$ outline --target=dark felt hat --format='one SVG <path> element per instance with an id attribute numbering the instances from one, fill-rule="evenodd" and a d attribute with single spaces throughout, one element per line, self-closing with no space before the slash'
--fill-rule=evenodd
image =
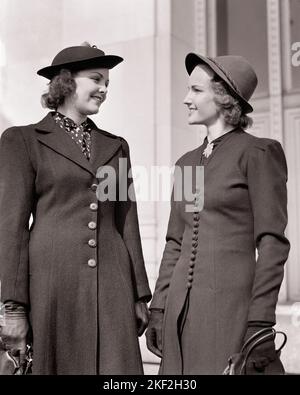
<path id="1" fill-rule="evenodd" d="M 37 74 L 49 79 L 51 79 L 60 72 L 61 69 L 65 68 L 71 71 L 77 71 L 97 67 L 106 68 L 110 69 L 114 67 L 118 64 L 123 61 L 123 58 L 115 55 L 107 55 L 101 50 L 95 47 L 80 45 L 82 46 L 74 46 L 65 48 L 58 53 L 54 58 L 50 66 L 45 67 L 37 71 Z"/>
<path id="2" fill-rule="evenodd" d="M 257 85 L 257 76 L 254 70 L 247 60 L 241 56 L 225 55 L 227 56 L 220 56 L 213 58 L 207 57 L 194 53 L 190 53 L 186 56 L 185 63 L 188 74 L 191 74 L 195 66 L 203 64 L 207 65 L 210 68 L 225 82 L 234 96 L 238 98 L 246 114 L 253 111 L 252 107 L 248 102 L 252 95 Z"/>

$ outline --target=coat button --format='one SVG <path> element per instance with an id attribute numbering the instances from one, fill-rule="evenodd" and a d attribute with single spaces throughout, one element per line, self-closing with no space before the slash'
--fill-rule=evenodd
<path id="1" fill-rule="evenodd" d="M 193 241 L 192 245 L 195 249 L 198 245 L 198 242 L 197 241 Z"/>
<path id="2" fill-rule="evenodd" d="M 91 247 L 96 247 L 96 243 L 97 244 L 95 239 L 91 239 L 88 241 L 88 245 Z"/>
<path id="3" fill-rule="evenodd" d="M 188 274 L 193 275 L 194 271 L 192 267 L 191 266 L 188 270 Z"/>
<path id="4" fill-rule="evenodd" d="M 95 259 L 89 259 L 88 262 L 88 266 L 91 267 L 96 267 L 97 264 Z"/>
<path id="5" fill-rule="evenodd" d="M 192 275 L 188 275 L 187 280 L 188 278 L 188 282 L 192 282 L 193 280 L 193 276 Z"/>
<path id="6" fill-rule="evenodd" d="M 197 254 L 197 250 L 194 246 L 191 251 L 193 255 L 196 255 Z"/>
<path id="7" fill-rule="evenodd" d="M 92 221 L 88 223 L 88 225 L 89 229 L 94 230 L 96 229 L 97 225 L 94 221 Z"/>
<path id="8" fill-rule="evenodd" d="M 199 214 L 194 214 L 193 218 L 195 222 L 196 221 L 199 221 L 200 217 Z"/>
<path id="9" fill-rule="evenodd" d="M 95 191 L 97 190 L 98 184 L 93 183 L 91 186 L 92 191 L 96 192 Z"/>
<path id="10" fill-rule="evenodd" d="M 190 259 L 191 261 L 195 261 L 196 257 L 196 254 L 193 254 L 192 252 Z"/>
<path id="11" fill-rule="evenodd" d="M 89 206 L 92 211 L 96 211 L 98 208 L 98 204 L 96 203 L 91 203 L 90 206 Z"/>
<path id="12" fill-rule="evenodd" d="M 187 282 L 187 289 L 193 288 L 192 287 L 192 283 L 191 282 Z"/>
<path id="13" fill-rule="evenodd" d="M 193 229 L 193 234 L 196 235 L 199 233 L 198 229 L 193 228 L 195 229 Z"/>
<path id="14" fill-rule="evenodd" d="M 193 225 L 194 228 L 198 228 L 199 226 L 199 222 L 195 222 Z"/>
<path id="15" fill-rule="evenodd" d="M 189 263 L 189 267 L 192 268 L 194 268 L 195 264 L 195 262 L 194 261 L 190 261 Z"/>
<path id="16" fill-rule="evenodd" d="M 192 240 L 194 241 L 198 241 L 198 236 L 197 235 L 193 235 Z"/>

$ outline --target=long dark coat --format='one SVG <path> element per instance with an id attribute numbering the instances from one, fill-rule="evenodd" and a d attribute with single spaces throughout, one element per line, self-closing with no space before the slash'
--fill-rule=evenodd
<path id="1" fill-rule="evenodd" d="M 240 350 L 248 321 L 263 321 L 275 323 L 275 309 L 279 290 L 283 277 L 283 266 L 289 253 L 289 243 L 284 234 L 287 221 L 287 198 L 286 187 L 287 173 L 285 157 L 280 144 L 274 140 L 254 137 L 238 129 L 226 135 L 212 153 L 204 170 L 204 205 L 199 214 L 186 211 L 187 201 L 175 201 L 173 196 L 165 248 L 151 308 L 164 308 L 163 358 L 161 368 L 161 374 L 221 374 L 225 368 L 230 355 Z M 203 145 L 180 158 L 177 164 L 182 170 L 186 165 L 195 168 L 199 164 Z M 178 334 L 180 321 L 179 317 L 183 309 L 189 291 L 189 309 L 184 315 L 190 336 L 181 346 Z M 189 357 L 189 367 L 182 366 L 181 352 Z M 193 182 L 193 193 L 195 193 L 195 176 Z M 256 260 L 256 247 L 259 252 Z"/>
<path id="2" fill-rule="evenodd" d="M 34 125 L 10 128 L 1 135 L 0 158 L 0 271 L 2 286 L 2 301 L 13 300 L 25 304 L 30 310 L 30 319 L 32 324 L 34 356 L 33 374 L 139 374 L 143 372 L 137 333 L 134 303 L 140 298 L 151 299 L 142 253 L 135 201 L 121 201 L 99 202 L 96 172 L 105 164 L 113 167 L 119 175 L 119 158 L 127 158 L 130 167 L 128 146 L 125 140 L 94 127 L 92 131 L 92 150 L 90 162 L 85 158 L 79 148 L 48 114 L 42 121 Z M 33 223 L 29 231 L 28 222 L 32 213 Z M 123 167 L 120 172 L 125 177 L 127 170 Z M 118 194 L 118 182 L 114 186 Z"/>

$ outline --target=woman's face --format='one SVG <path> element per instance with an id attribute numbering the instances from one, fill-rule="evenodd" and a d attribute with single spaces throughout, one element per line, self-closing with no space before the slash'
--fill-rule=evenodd
<path id="1" fill-rule="evenodd" d="M 197 65 L 189 76 L 189 81 L 188 92 L 184 100 L 184 104 L 186 104 L 189 110 L 188 119 L 189 124 L 202 124 L 208 127 L 214 125 L 220 116 L 220 112 L 219 108 L 214 101 L 214 91 L 212 90 L 211 83 L 214 73 L 207 66 L 201 65 Z"/>
<path id="2" fill-rule="evenodd" d="M 74 94 L 71 99 L 71 104 L 77 112 L 81 115 L 85 116 L 98 113 L 100 106 L 106 98 L 107 90 L 109 82 L 109 70 L 105 68 L 95 68 L 91 69 L 85 70 L 80 71 L 75 74 L 74 79 L 76 83 L 76 90 Z"/>

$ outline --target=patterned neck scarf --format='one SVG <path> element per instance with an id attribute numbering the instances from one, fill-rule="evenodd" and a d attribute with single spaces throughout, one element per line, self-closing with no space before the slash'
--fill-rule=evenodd
<path id="1" fill-rule="evenodd" d="M 56 111 L 53 116 L 55 121 L 72 139 L 79 146 L 81 150 L 88 160 L 90 159 L 91 151 L 91 132 L 92 128 L 91 124 L 88 119 L 82 123 L 83 124 L 78 125 L 71 119 Z"/>

